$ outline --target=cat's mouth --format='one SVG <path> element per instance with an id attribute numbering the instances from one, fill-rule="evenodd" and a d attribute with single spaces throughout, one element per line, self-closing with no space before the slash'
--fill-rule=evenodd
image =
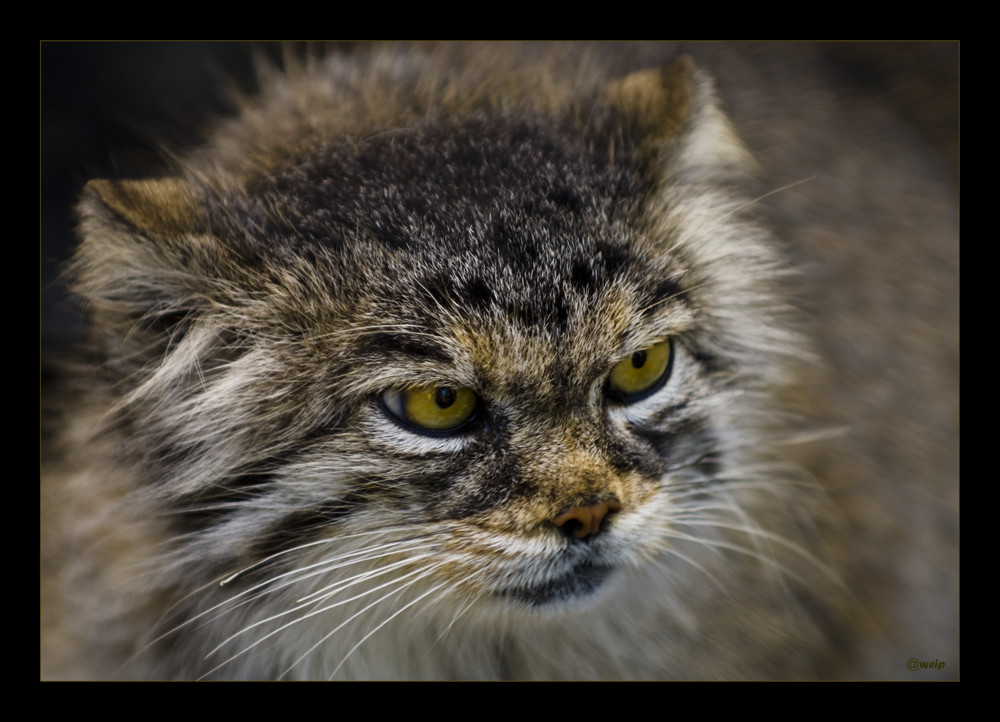
<path id="1" fill-rule="evenodd" d="M 539 583 L 532 585 L 513 587 L 504 590 L 500 595 L 512 598 L 532 606 L 544 606 L 579 601 L 594 594 L 615 570 L 614 566 L 585 561 L 575 565 L 568 571 Z"/>

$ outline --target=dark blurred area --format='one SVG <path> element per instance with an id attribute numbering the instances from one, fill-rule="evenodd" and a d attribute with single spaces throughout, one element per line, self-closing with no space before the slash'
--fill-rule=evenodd
<path id="1" fill-rule="evenodd" d="M 197 141 L 200 129 L 208 119 L 230 110 L 227 95 L 231 87 L 252 92 L 255 86 L 254 56 L 278 60 L 289 47 L 276 44 L 225 43 L 121 43 L 41 42 L 40 49 L 40 301 L 41 350 L 43 383 L 46 377 L 46 362 L 72 341 L 77 318 L 57 277 L 76 243 L 73 206 L 87 180 L 100 177 L 139 177 L 154 175 L 164 167 L 164 148 L 183 148 Z"/>

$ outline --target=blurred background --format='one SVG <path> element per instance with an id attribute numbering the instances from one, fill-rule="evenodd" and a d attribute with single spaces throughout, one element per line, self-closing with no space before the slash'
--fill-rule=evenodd
<path id="1" fill-rule="evenodd" d="M 201 127 L 209 119 L 228 110 L 227 88 L 254 89 L 254 55 L 279 60 L 283 49 L 279 44 L 219 43 L 40 42 L 40 311 L 42 374 L 45 381 L 47 359 L 71 342 L 77 319 L 58 281 L 58 273 L 76 244 L 73 208 L 86 181 L 100 177 L 140 177 L 154 174 L 163 166 L 160 148 L 190 145 L 196 141 Z"/>

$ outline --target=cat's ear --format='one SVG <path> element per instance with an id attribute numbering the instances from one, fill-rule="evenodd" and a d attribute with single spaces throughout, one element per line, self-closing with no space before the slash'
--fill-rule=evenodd
<path id="1" fill-rule="evenodd" d="M 204 297 L 204 280 L 207 268 L 215 264 L 225 249 L 209 234 L 193 186 L 179 177 L 150 180 L 92 181 L 86 185 L 78 208 L 79 226 L 82 241 L 70 271 L 75 291 L 87 302 L 96 325 L 118 332 L 132 333 L 136 327 L 162 330 L 174 320 L 191 317 Z"/>
<path id="2" fill-rule="evenodd" d="M 90 211 L 93 216 L 100 216 L 104 210 L 106 221 L 116 217 L 118 222 L 138 233 L 153 237 L 176 235 L 196 231 L 199 225 L 195 193 L 191 185 L 181 178 L 168 177 L 159 179 L 114 181 L 100 179 L 91 181 L 87 184 L 82 203 L 83 215 Z"/>
<path id="3" fill-rule="evenodd" d="M 676 59 L 665 67 L 645 70 L 633 73 L 611 84 L 608 89 L 608 101 L 618 111 L 629 130 L 652 142 L 668 140 L 679 134 L 691 116 L 696 70 L 692 59 L 685 55 Z"/>
<path id="4" fill-rule="evenodd" d="M 665 173 L 672 176 L 700 171 L 711 175 L 720 170 L 745 169 L 753 161 L 720 108 L 711 76 L 696 66 L 691 56 L 681 55 L 664 67 L 635 72 L 611 84 L 607 90 L 608 101 L 621 118 L 625 130 L 637 137 L 640 151 L 658 175 Z"/>

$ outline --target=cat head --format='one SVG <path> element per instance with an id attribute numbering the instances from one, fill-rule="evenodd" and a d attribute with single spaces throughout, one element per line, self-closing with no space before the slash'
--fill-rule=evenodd
<path id="1" fill-rule="evenodd" d="M 202 585 L 214 577 L 300 599 L 311 589 L 317 609 L 394 578 L 392 611 L 425 596 L 513 608 L 562 608 L 590 599 L 626 568 L 648 564 L 678 543 L 686 519 L 703 518 L 719 480 L 760 449 L 759 424 L 789 345 L 773 283 L 780 272 L 766 233 L 747 216 L 748 200 L 739 190 L 750 161 L 715 101 L 710 80 L 686 58 L 611 82 L 589 80 L 568 91 L 547 75 L 506 90 L 501 76 L 451 78 L 427 91 L 428 67 L 404 72 L 378 53 L 363 83 L 332 61 L 268 91 L 288 98 L 250 107 L 166 179 L 91 182 L 80 207 L 82 246 L 75 262 L 76 289 L 89 306 L 112 407 L 104 434 L 119 434 L 121 463 L 132 469 L 144 504 L 167 515 L 174 534 L 163 551 L 177 561 L 171 585 Z M 330 106 L 346 109 L 324 124 Z"/>

